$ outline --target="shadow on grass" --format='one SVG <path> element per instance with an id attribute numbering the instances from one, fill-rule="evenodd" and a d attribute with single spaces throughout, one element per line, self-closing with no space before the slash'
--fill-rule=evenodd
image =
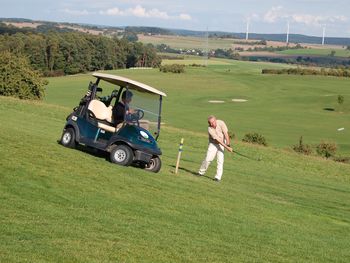
<path id="1" fill-rule="evenodd" d="M 193 175 L 194 176 L 206 178 L 207 179 L 212 180 L 214 179 L 205 175 L 201 176 L 200 176 L 197 171 L 190 170 L 182 167 L 177 168 L 182 171 L 184 171 Z M 176 166 L 174 165 L 170 165 L 170 167 L 174 168 L 175 171 Z"/>
<path id="2" fill-rule="evenodd" d="M 323 108 L 323 110 L 328 111 L 335 111 L 335 109 L 333 108 Z"/>
<path id="3" fill-rule="evenodd" d="M 78 144 L 77 144 L 75 148 L 72 148 L 72 150 L 77 150 L 88 154 L 94 157 L 96 157 L 102 159 L 103 159 L 113 165 L 115 165 L 110 160 L 110 155 L 109 153 L 99 149 L 84 145 Z M 133 162 L 130 166 L 135 168 L 144 169 L 145 169 L 145 164 L 138 162 Z M 60 140 L 57 140 L 57 143 L 63 147 L 65 147 L 61 144 Z"/>
<path id="4" fill-rule="evenodd" d="M 107 161 L 109 161 L 109 155 L 107 152 L 91 147 L 78 144 L 77 144 L 75 148 L 71 150 L 77 150 L 102 159 L 102 158 L 106 160 Z M 63 147 L 65 147 L 59 142 L 61 141 L 57 140 L 57 143 Z"/>

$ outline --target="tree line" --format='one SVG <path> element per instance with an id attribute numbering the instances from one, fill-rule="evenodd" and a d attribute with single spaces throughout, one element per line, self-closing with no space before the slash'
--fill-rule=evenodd
<path id="1" fill-rule="evenodd" d="M 8 51 L 16 55 L 21 55 L 27 57 L 33 69 L 41 71 L 46 76 L 54 76 L 79 73 L 98 70 L 107 70 L 134 67 L 159 67 L 161 63 L 161 58 L 157 55 L 154 47 L 150 45 L 145 45 L 139 42 L 131 42 L 126 39 L 112 38 L 87 34 L 76 32 L 50 32 L 46 34 L 28 32 L 30 33 L 26 33 L 4 34 L 0 35 L 0 52 Z"/>

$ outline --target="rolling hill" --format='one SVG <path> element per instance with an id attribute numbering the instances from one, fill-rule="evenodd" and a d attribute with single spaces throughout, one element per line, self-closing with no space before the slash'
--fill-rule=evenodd
<path id="1" fill-rule="evenodd" d="M 198 31 L 179 29 L 175 29 L 152 27 L 144 27 L 140 26 L 136 27 L 132 26 L 125 27 L 121 25 L 116 27 L 101 25 L 80 24 L 72 23 L 63 23 L 47 21 L 39 21 L 23 18 L 0 18 L 0 23 L 10 24 L 15 27 L 20 28 L 26 27 L 35 30 L 36 28 L 41 32 L 45 32 L 49 30 L 55 30 L 59 31 L 66 30 L 71 30 L 89 33 L 92 34 L 100 34 L 113 35 L 123 31 L 126 28 L 130 31 L 142 34 L 151 34 L 170 35 L 189 36 L 202 37 L 206 35 L 207 31 Z M 298 43 L 319 44 L 323 41 L 321 37 L 298 34 L 290 34 L 289 39 L 291 43 Z M 284 42 L 286 39 L 286 34 L 268 34 L 250 33 L 249 36 L 250 39 Z M 346 46 L 350 45 L 350 38 L 336 37 L 326 37 L 326 44 L 331 45 L 339 45 Z M 207 33 L 220 37 L 229 35 L 234 38 L 245 39 L 245 33 L 237 32 L 210 31 Z"/>
<path id="2" fill-rule="evenodd" d="M 349 81 L 334 78 L 283 76 L 260 76 L 260 69 L 270 64 L 235 62 L 225 60 L 210 60 L 207 68 L 186 67 L 186 74 L 175 75 L 165 74 L 155 70 L 123 70 L 111 72 L 139 80 L 165 91 L 169 95 L 164 102 L 164 124 L 161 131 L 159 143 L 163 151 L 161 173 L 153 174 L 137 168 L 116 166 L 108 161 L 108 155 L 81 147 L 74 150 L 65 148 L 58 143 L 66 117 L 85 92 L 92 75 L 78 75 L 50 79 L 45 102 L 32 102 L 0 97 L 0 201 L 0 262 L 48 262 L 52 261 L 87 262 L 205 262 L 347 262 L 350 257 L 350 219 L 350 166 L 316 157 L 305 157 L 285 148 L 285 140 L 299 125 L 315 136 L 332 135 L 333 130 L 326 128 L 324 117 L 334 113 L 321 110 L 320 106 L 330 104 L 329 92 L 345 91 Z M 226 153 L 223 180 L 219 183 L 212 182 L 216 166 L 213 162 L 205 177 L 194 176 L 206 151 L 207 141 L 205 118 L 210 111 L 226 120 L 239 137 L 252 126 L 270 134 L 274 140 L 270 147 L 254 146 L 235 140 L 234 149 L 248 156 L 263 158 L 259 162 Z M 185 141 L 179 175 L 173 174 L 179 140 L 183 137 Z M 332 125 L 349 114 L 347 109 L 342 115 L 327 119 L 327 125 Z M 247 103 L 238 105 L 228 101 L 231 97 L 247 98 Z M 208 99 L 224 99 L 224 105 L 208 104 Z M 321 135 L 312 133 L 319 128 L 323 130 Z M 277 130 L 274 123 L 282 124 Z M 198 63 L 198 59 L 186 63 Z M 105 92 L 113 89 L 107 86 Z M 349 145 L 345 138 L 344 145 Z"/>

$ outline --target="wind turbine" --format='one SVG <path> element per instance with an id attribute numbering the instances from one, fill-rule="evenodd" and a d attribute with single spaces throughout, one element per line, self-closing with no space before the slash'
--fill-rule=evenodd
<path id="1" fill-rule="evenodd" d="M 248 18 L 247 22 L 246 33 L 246 42 L 249 38 L 249 24 L 250 22 Z"/>
<path id="2" fill-rule="evenodd" d="M 287 22 L 287 29 L 286 42 L 287 46 L 289 43 L 289 38 L 290 24 L 288 20 Z"/>
<path id="3" fill-rule="evenodd" d="M 323 30 L 322 41 L 322 45 L 324 45 L 325 41 L 325 34 L 326 28 L 327 27 L 323 26 Z"/>
<path id="4" fill-rule="evenodd" d="M 205 39 L 205 45 L 204 52 L 203 56 L 205 65 L 206 67 L 208 64 L 209 48 L 209 42 L 208 38 L 209 34 L 208 31 L 208 27 L 206 28 Z"/>

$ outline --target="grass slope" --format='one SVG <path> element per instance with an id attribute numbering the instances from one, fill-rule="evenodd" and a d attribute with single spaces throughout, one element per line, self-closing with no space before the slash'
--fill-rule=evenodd
<path id="1" fill-rule="evenodd" d="M 116 166 L 105 160 L 105 156 L 84 151 L 67 149 L 57 143 L 67 114 L 71 111 L 69 107 L 42 103 L 20 101 L 15 99 L 0 97 L 0 158 L 1 162 L 0 171 L 0 261 L 5 262 L 111 262 L 237 262 L 248 261 L 271 262 L 347 262 L 350 257 L 350 239 L 348 234 L 350 230 L 350 187 L 349 182 L 350 166 L 314 158 L 306 158 L 296 154 L 270 148 L 253 147 L 239 143 L 235 144 L 235 148 L 245 154 L 253 156 L 262 155 L 262 162 L 255 162 L 236 156 L 226 154 L 225 169 L 222 183 L 217 184 L 211 180 L 215 171 L 214 163 L 205 178 L 193 176 L 204 156 L 207 142 L 205 133 L 165 126 L 161 135 L 160 144 L 163 150 L 163 169 L 159 174 L 153 174 L 137 169 Z M 172 174 L 180 137 L 185 137 L 185 146 L 179 175 Z"/>

